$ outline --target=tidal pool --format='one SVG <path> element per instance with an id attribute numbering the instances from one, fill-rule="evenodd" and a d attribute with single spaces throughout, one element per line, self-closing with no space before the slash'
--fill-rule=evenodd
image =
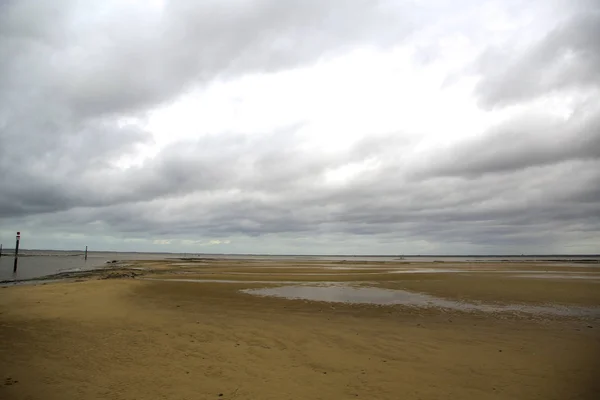
<path id="1" fill-rule="evenodd" d="M 437 308 L 471 312 L 490 312 L 544 314 L 562 316 L 575 316 L 600 318 L 600 308 L 557 305 L 496 304 L 480 303 L 449 300 L 421 293 L 402 290 L 385 289 L 373 287 L 357 287 L 346 285 L 320 285 L 316 286 L 302 285 L 294 285 L 292 286 L 285 286 L 255 289 L 245 289 L 241 292 L 253 295 L 328 302 L 341 303 L 354 303 L 388 305 L 402 305 L 423 308 Z"/>

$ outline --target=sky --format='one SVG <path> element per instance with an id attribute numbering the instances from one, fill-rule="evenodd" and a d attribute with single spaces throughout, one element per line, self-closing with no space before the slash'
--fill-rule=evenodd
<path id="1" fill-rule="evenodd" d="M 600 0 L 104 0 L 4 0 L 0 2 L 0 243 L 13 248 L 15 231 L 21 231 L 23 248 L 140 251 L 208 253 L 314 254 L 600 254 Z"/>

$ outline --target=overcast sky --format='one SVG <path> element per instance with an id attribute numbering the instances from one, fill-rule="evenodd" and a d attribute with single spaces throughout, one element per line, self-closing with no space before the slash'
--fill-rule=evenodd
<path id="1" fill-rule="evenodd" d="M 24 248 L 123 250 L 221 253 L 418 254 L 600 253 L 600 0 L 113 0 L 0 0 L 0 243 L 12 248 L 16 230 L 22 231 Z"/>

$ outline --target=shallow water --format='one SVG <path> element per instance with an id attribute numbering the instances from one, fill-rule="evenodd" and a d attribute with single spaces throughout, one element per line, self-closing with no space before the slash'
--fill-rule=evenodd
<path id="1" fill-rule="evenodd" d="M 105 258 L 88 258 L 87 263 L 82 256 L 38 256 L 20 257 L 18 261 L 18 268 L 16 273 L 13 272 L 14 257 L 3 256 L 0 260 L 0 281 L 9 281 L 36 278 L 62 272 L 93 269 L 103 265 L 107 262 Z"/>
<path id="2" fill-rule="evenodd" d="M 159 278 L 138 278 L 141 280 L 159 281 L 166 282 L 182 282 L 205 283 L 223 283 L 246 284 L 272 284 L 276 285 L 285 284 L 301 285 L 336 284 L 340 284 L 344 282 L 325 281 L 309 282 L 287 281 L 275 280 L 277 281 L 259 280 L 238 280 L 216 279 L 187 279 L 177 278 L 173 279 Z"/>
<path id="3" fill-rule="evenodd" d="M 231 275 L 239 275 L 250 276 L 254 275 L 275 276 L 279 276 L 283 275 L 288 276 L 337 276 L 360 275 L 360 276 L 367 275 L 380 275 L 389 273 L 389 271 L 373 272 L 355 272 L 349 271 L 345 273 L 318 272 L 313 273 L 307 272 L 277 272 L 273 273 L 257 272 L 225 272 L 222 274 Z"/>
<path id="4" fill-rule="evenodd" d="M 578 274 L 574 273 L 538 273 L 536 274 L 517 274 L 511 275 L 511 277 L 518 278 L 541 279 L 549 279 L 570 280 L 574 279 L 579 280 L 585 280 L 596 281 L 600 280 L 600 274 L 588 274 L 582 273 Z"/>
<path id="5" fill-rule="evenodd" d="M 356 287 L 343 285 L 315 286 L 296 285 L 270 288 L 252 289 L 246 289 L 241 291 L 253 295 L 279 297 L 289 299 L 297 299 L 343 303 L 354 303 L 388 305 L 401 305 L 424 308 L 439 308 L 470 312 L 491 312 L 514 313 L 543 314 L 562 316 L 580 316 L 600 318 L 600 308 L 578 307 L 572 307 L 555 305 L 539 306 L 516 304 L 499 305 L 448 300 L 421 293 L 400 290 L 384 289 L 372 287 Z"/>
<path id="6" fill-rule="evenodd" d="M 413 269 L 401 269 L 388 271 L 388 273 L 397 274 L 402 274 L 406 273 L 406 274 L 429 273 L 452 273 L 473 272 L 474 270 L 462 269 L 453 269 L 431 268 L 415 268 Z M 474 271 L 475 272 L 486 272 L 489 270 L 482 270 L 480 271 Z"/>
<path id="7" fill-rule="evenodd" d="M 8 254 L 5 249 L 1 258 L 0 256 L 0 281 L 14 281 L 26 279 L 38 278 L 63 272 L 85 271 L 107 266 L 107 261 L 114 260 L 126 261 L 131 260 L 150 260 L 154 259 L 159 260 L 174 256 L 170 254 L 153 253 L 125 253 L 103 252 L 88 252 L 88 261 L 84 260 L 83 252 L 45 252 L 26 250 L 19 256 L 17 273 L 13 274 L 14 255 Z"/>

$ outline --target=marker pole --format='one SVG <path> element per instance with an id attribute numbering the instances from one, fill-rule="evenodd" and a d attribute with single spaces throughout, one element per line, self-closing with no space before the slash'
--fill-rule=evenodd
<path id="1" fill-rule="evenodd" d="M 15 251 L 14 260 L 13 273 L 16 273 L 18 264 L 18 255 L 20 239 L 20 232 L 17 232 L 16 239 Z"/>

